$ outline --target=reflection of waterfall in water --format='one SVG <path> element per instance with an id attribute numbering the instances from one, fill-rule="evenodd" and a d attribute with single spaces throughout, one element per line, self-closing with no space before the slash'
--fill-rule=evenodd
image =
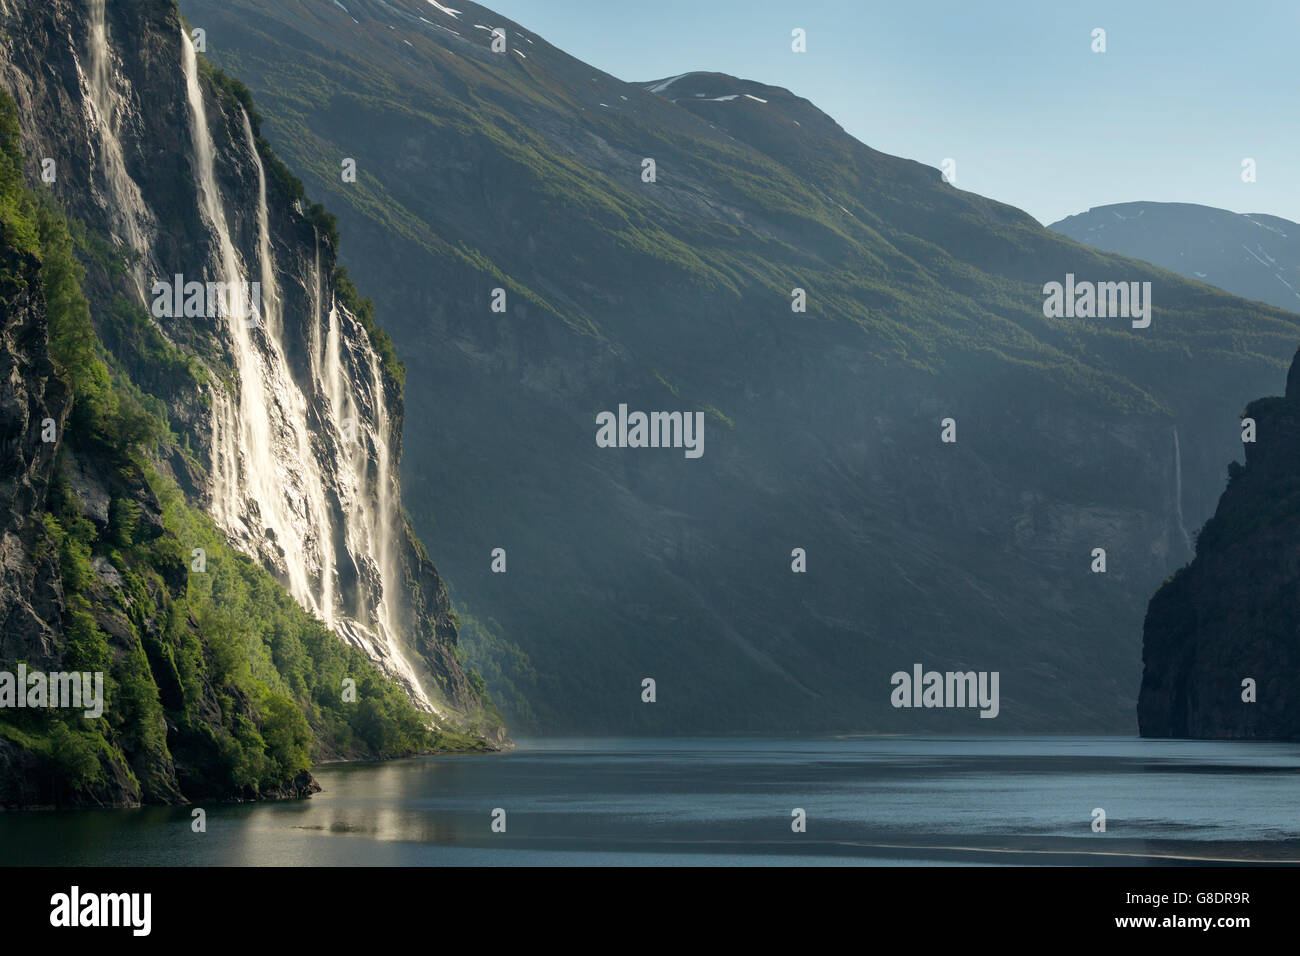
<path id="1" fill-rule="evenodd" d="M 1189 550 L 1194 550 L 1193 544 L 1184 522 L 1182 503 L 1181 454 L 1177 427 L 1173 426 L 1174 453 L 1175 457 L 1174 467 L 1175 487 L 1174 498 L 1176 519 L 1180 531 Z"/>
<path id="2" fill-rule="evenodd" d="M 247 115 L 242 114 L 244 143 L 258 176 L 256 269 L 262 295 L 249 314 L 242 299 L 223 316 L 237 376 L 230 390 L 218 381 L 212 389 L 212 515 L 240 548 L 276 565 L 296 601 L 381 665 L 425 710 L 437 710 L 407 657 L 393 601 L 401 592 L 392 529 L 398 504 L 388 444 L 389 419 L 379 360 L 364 329 L 340 304 L 331 303 L 324 342 L 320 333 L 322 301 L 319 255 L 309 282 L 312 393 L 318 402 L 314 408 L 294 379 L 284 348 L 285 319 L 268 220 L 265 172 Z M 216 151 L 209 128 L 192 40 L 182 32 L 182 52 L 200 212 L 216 244 L 209 267 L 228 288 L 249 289 L 249 270 L 236 247 L 214 170 Z M 339 586 L 339 562 L 356 567 L 346 588 Z M 313 411 L 322 425 L 321 435 L 312 430 Z"/>

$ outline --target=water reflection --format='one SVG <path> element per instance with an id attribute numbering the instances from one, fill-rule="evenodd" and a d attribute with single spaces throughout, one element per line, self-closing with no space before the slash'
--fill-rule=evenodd
<path id="1" fill-rule="evenodd" d="M 623 739 L 523 741 L 513 754 L 430 758 L 317 768 L 324 791 L 305 801 L 207 806 L 207 833 L 193 833 L 189 808 L 0 814 L 0 861 L 7 864 L 132 865 L 374 865 L 626 863 L 1140 863 L 1200 860 L 1300 860 L 1300 746 L 1236 742 L 1143 741 L 1126 738 L 854 738 L 824 739 Z M 793 807 L 807 810 L 807 833 L 790 832 Z M 1106 809 L 1107 833 L 1091 832 L 1092 810 Z M 490 831 L 495 806 L 507 811 L 506 833 Z"/>

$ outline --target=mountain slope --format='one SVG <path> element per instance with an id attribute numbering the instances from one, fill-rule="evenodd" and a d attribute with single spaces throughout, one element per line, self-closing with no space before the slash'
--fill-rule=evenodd
<path id="1" fill-rule="evenodd" d="M 1285 396 L 1254 400 L 1242 414 L 1256 420 L 1257 441 L 1244 443 L 1246 466 L 1233 461 L 1228 470 L 1229 480 L 1214 514 L 1197 537 L 1196 558 L 1164 584 L 1151 600 L 1144 627 L 1144 672 L 1138 708 L 1140 732 L 1150 737 L 1300 739 L 1300 699 L 1294 690 L 1294 676 L 1300 657 L 1294 622 L 1300 618 L 1300 574 L 1296 559 L 1296 542 L 1300 534 L 1300 358 L 1298 354 L 1288 377 Z"/>
<path id="2" fill-rule="evenodd" d="M 506 743 L 500 721 L 458 660 L 455 620 L 445 588 L 403 515 L 395 470 L 400 460 L 402 368 L 346 274 L 334 269 L 335 223 L 268 150 L 246 90 L 197 58 L 173 2 L 113 4 L 13 3 L 0 7 L 0 85 L 14 93 L 7 121 L 4 241 L 8 280 L 2 314 L 13 395 L 5 407 L 4 485 L 9 506 L 2 591 L 5 669 L 103 671 L 108 688 L 102 720 L 59 711 L 0 713 L 0 798 L 6 805 L 167 802 L 307 792 L 309 760 L 324 757 L 374 757 L 445 747 L 481 749 Z M 185 308 L 171 309 L 173 279 Z"/>
<path id="3" fill-rule="evenodd" d="M 1052 224 L 1048 228 L 1096 248 L 1142 259 L 1185 276 L 1203 281 L 1245 298 L 1265 302 L 1292 312 L 1300 312 L 1300 224 L 1277 217 L 1259 214 L 1241 214 L 1194 204 L 1137 202 L 1100 206 Z"/>
<path id="4" fill-rule="evenodd" d="M 351 0 L 345 3 L 184 0 L 187 17 L 206 30 L 214 60 L 246 79 L 263 104 L 268 138 L 336 209 L 349 238 L 342 259 L 370 276 L 395 341 L 412 369 L 406 479 L 415 520 L 472 616 L 465 634 L 494 691 L 527 726 L 551 731 L 874 730 L 1131 731 L 1141 618 L 1150 591 L 1190 554 L 1190 529 L 1209 513 L 1238 432 L 1225 410 L 1280 382 L 1300 332 L 1300 320 L 1138 262 L 1092 250 L 1042 228 L 1022 211 L 946 186 L 936 170 L 870 150 L 794 93 L 714 73 L 628 83 L 591 68 L 482 6 L 461 2 L 452 13 L 422 0 Z M 971 720 L 970 712 L 894 710 L 889 675 L 918 661 L 936 669 L 1000 670 L 1003 704 L 998 721 Z M 1127 319 L 1044 319 L 1043 286 L 1072 274 L 1081 281 L 1151 281 L 1155 306 L 1151 327 L 1135 330 Z M 705 453 L 597 447 L 596 414 L 628 408 L 705 413 Z M 1107 573 L 1089 572 L 1093 548 L 1108 550 Z M 957 419 L 957 444 L 940 442 L 940 421 Z M 657 703 L 640 701 L 642 678 L 657 680 Z M 806 549 L 808 573 L 792 573 L 792 549 Z M 494 548 L 509 555 L 505 574 L 491 571 Z M 793 289 L 806 290 L 807 312 L 792 312 Z M 504 30 L 505 52 L 492 52 L 492 28 Z M 491 311 L 496 288 L 506 290 L 505 312 Z"/>

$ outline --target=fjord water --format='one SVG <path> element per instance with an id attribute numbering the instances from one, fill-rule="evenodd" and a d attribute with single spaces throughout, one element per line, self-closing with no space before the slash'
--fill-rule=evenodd
<path id="1" fill-rule="evenodd" d="M 509 754 L 423 757 L 382 763 L 323 766 L 315 772 L 324 790 L 306 801 L 206 806 L 207 832 L 192 832 L 192 808 L 0 814 L 0 865 L 289 865 L 948 864 L 1161 864 L 1300 860 L 1300 745 L 1256 742 L 1156 741 L 1114 737 L 853 737 L 821 739 L 724 738 L 524 740 Z M 807 832 L 791 832 L 792 809 L 807 811 Z M 506 833 L 491 831 L 493 809 L 506 810 Z M 1092 832 L 1093 809 L 1106 810 L 1106 833 Z"/>

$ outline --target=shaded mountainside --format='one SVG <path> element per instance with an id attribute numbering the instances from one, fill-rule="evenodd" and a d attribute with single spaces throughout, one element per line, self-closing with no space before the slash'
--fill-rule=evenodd
<path id="1" fill-rule="evenodd" d="M 335 263 L 337 225 L 268 150 L 247 90 L 195 57 L 174 2 L 0 3 L 0 82 L 5 102 L 0 360 L 6 372 L 0 490 L 5 517 L 0 574 L 0 670 L 103 672 L 107 678 L 103 718 L 62 710 L 0 710 L 0 805 L 114 805 L 301 795 L 315 788 L 307 769 L 315 758 L 380 757 L 438 749 L 485 749 L 508 744 L 479 678 L 461 666 L 456 621 L 445 586 L 401 510 L 402 369 L 366 301 Z M 254 310 L 246 317 L 199 294 L 195 311 L 160 308 L 160 286 L 176 278 L 248 290 Z"/>
<path id="2" fill-rule="evenodd" d="M 1138 631 L 1149 594 L 1191 554 L 1188 530 L 1209 515 L 1238 432 L 1226 409 L 1277 386 L 1300 335 L 1299 318 L 1050 233 L 1021 211 L 947 186 L 936 170 L 864 147 L 803 97 L 759 83 L 706 72 L 629 84 L 584 64 L 481 5 L 408 0 L 182 0 L 187 17 L 206 30 L 211 58 L 249 83 L 264 111 L 266 136 L 337 213 L 349 239 L 342 260 L 367 276 L 389 330 L 411 369 L 405 479 L 416 528 L 431 542 L 466 616 L 466 646 L 515 724 L 545 731 L 918 730 L 1130 732 L 1140 671 Z M 1000 670 L 1003 703 L 998 721 L 975 720 L 970 712 L 893 710 L 889 675 L 918 661 L 937 669 Z M 1150 328 L 1134 329 L 1126 319 L 1044 319 L 1042 286 L 1072 273 L 1081 281 L 1151 281 L 1155 308 Z M 705 453 L 596 447 L 596 414 L 628 408 L 705 412 Z M 940 442 L 940 421 L 957 419 L 957 444 Z M 792 549 L 807 549 L 807 574 L 791 573 Z M 656 678 L 658 702 L 641 703 L 642 678 Z M 1108 550 L 1106 574 L 1089 572 L 1095 547 Z M 507 573 L 491 572 L 493 548 L 508 552 Z M 793 289 L 806 290 L 807 312 L 791 312 Z M 492 28 L 504 30 L 506 52 L 492 52 Z M 356 160 L 356 182 L 341 177 L 344 159 Z M 505 312 L 491 311 L 496 288 L 506 290 Z"/>
<path id="3" fill-rule="evenodd" d="M 1300 224 L 1274 216 L 1259 214 L 1240 214 L 1212 207 L 1181 203 L 1134 202 L 1100 206 L 1051 224 L 1048 228 L 1093 247 L 1145 260 L 1184 276 L 1214 285 L 1236 295 L 1274 305 L 1292 312 L 1300 312 Z"/>
<path id="4" fill-rule="evenodd" d="M 1246 465 L 1233 461 L 1217 510 L 1198 535 L 1194 560 L 1168 580 L 1150 601 L 1144 628 L 1144 672 L 1138 706 L 1140 732 L 1148 737 L 1300 739 L 1300 704 L 1295 677 L 1300 664 L 1300 547 L 1300 353 L 1288 377 L 1285 396 L 1260 399 L 1247 406 L 1242 416 L 1256 420 L 1256 442 L 1244 442 Z M 1247 701 L 1246 679 L 1254 681 L 1253 701 Z"/>

